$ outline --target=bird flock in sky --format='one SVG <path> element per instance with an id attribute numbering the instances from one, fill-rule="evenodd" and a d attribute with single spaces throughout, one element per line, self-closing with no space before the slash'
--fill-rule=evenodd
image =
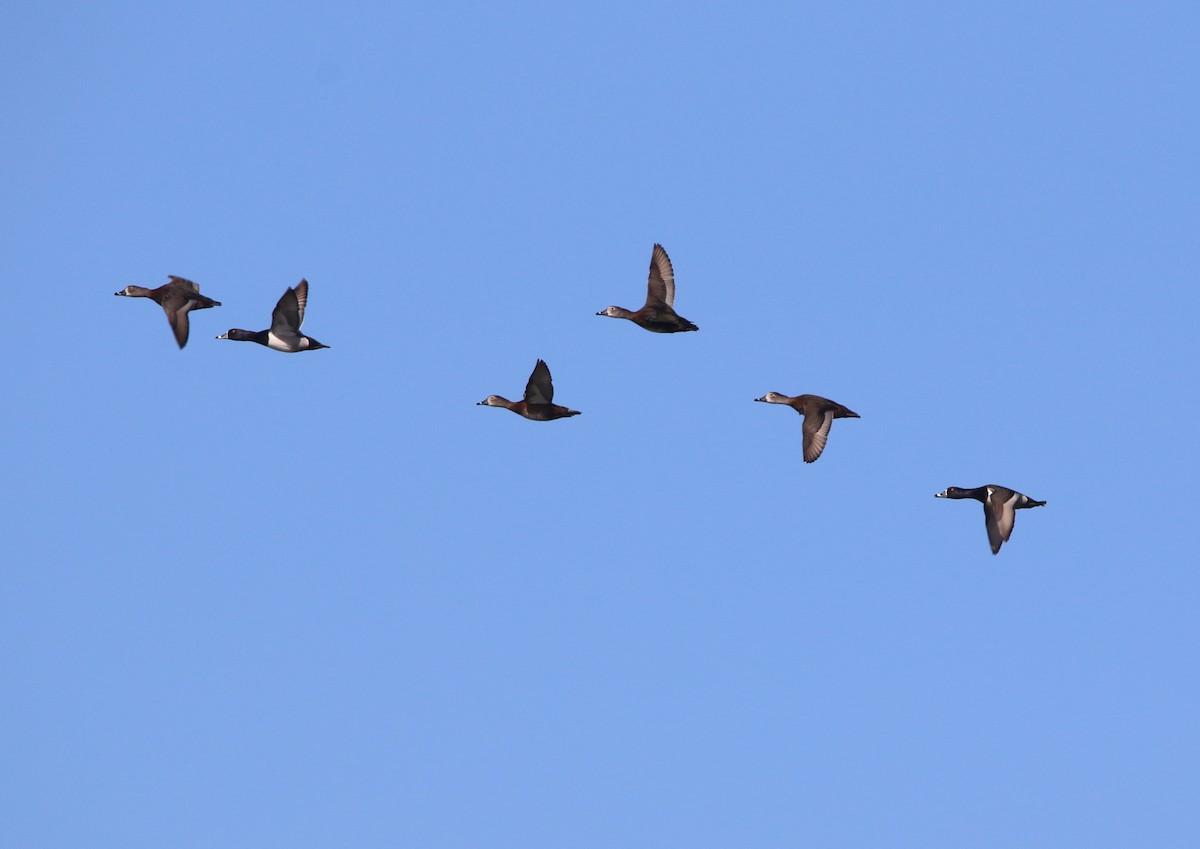
<path id="1" fill-rule="evenodd" d="M 612 305 L 595 314 L 628 320 L 649 331 L 664 334 L 699 330 L 698 326 L 674 311 L 675 287 L 673 265 L 663 246 L 655 243 L 650 263 L 646 303 L 635 311 Z M 254 342 L 280 352 L 293 353 L 330 347 L 302 333 L 309 283 L 303 279 L 293 288 L 289 287 L 276 303 L 269 328 L 258 332 L 233 328 L 216 338 Z M 827 398 L 810 394 L 790 396 L 770 391 L 755 401 L 789 406 L 802 415 L 803 462 L 814 463 L 824 451 L 834 418 L 861 418 L 856 412 Z M 935 496 L 941 498 L 979 500 L 983 505 L 989 544 L 994 555 L 1012 534 L 1016 510 L 1046 505 L 1012 489 L 990 484 L 973 488 L 950 487 Z M 170 275 L 168 283 L 153 290 L 132 285 L 114 294 L 121 296 L 150 298 L 163 308 L 178 346 L 183 349 L 189 338 L 189 313 L 218 306 L 222 303 L 202 295 L 196 282 Z M 550 421 L 582 414 L 578 411 L 553 403 L 554 390 L 549 366 L 540 358 L 536 363 L 521 401 L 511 401 L 499 395 L 490 395 L 477 405 L 505 408 L 532 421 Z"/>

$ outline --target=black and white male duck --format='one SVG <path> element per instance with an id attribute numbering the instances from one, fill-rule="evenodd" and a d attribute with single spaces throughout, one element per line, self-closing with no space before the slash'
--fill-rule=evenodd
<path id="1" fill-rule="evenodd" d="M 189 337 L 189 312 L 221 306 L 220 302 L 201 295 L 199 285 L 184 278 L 168 275 L 169 282 L 155 289 L 131 285 L 113 294 L 118 296 L 150 298 L 163 308 L 180 350 L 186 345 Z"/>
<path id="2" fill-rule="evenodd" d="M 595 315 L 627 319 L 647 330 L 658 333 L 671 333 L 698 330 L 698 326 L 677 314 L 674 309 L 675 289 L 673 267 L 665 249 L 656 243 L 653 249 L 649 272 L 647 298 L 644 306 L 633 312 L 618 306 L 610 306 Z"/>
<path id="3" fill-rule="evenodd" d="M 770 392 L 754 401 L 776 404 L 784 404 L 790 406 L 803 416 L 803 458 L 806 463 L 812 463 L 820 457 L 825 447 L 833 419 L 838 418 L 861 418 L 858 414 L 842 405 L 820 396 L 805 394 L 798 396 L 788 396 L 775 392 Z"/>
<path id="4" fill-rule="evenodd" d="M 256 331 L 232 329 L 215 338 L 237 341 L 250 341 L 266 346 L 274 350 L 289 353 L 313 350 L 330 347 L 300 332 L 304 319 L 308 290 L 307 280 L 303 279 L 293 288 L 289 288 L 281 297 L 273 310 L 271 326 L 268 330 Z"/>
<path id="5" fill-rule="evenodd" d="M 974 499 L 983 503 L 985 522 L 992 553 L 997 555 L 1003 543 L 1009 540 L 1014 526 L 1016 510 L 1043 506 L 1048 502 L 1034 500 L 1023 494 L 1007 488 L 996 485 L 986 485 L 974 488 L 950 487 L 934 496 L 939 498 L 962 499 Z"/>
<path id="6" fill-rule="evenodd" d="M 536 421 L 549 421 L 582 414 L 580 412 L 552 403 L 554 392 L 551 375 L 548 366 L 543 360 L 538 359 L 526 387 L 523 400 L 514 402 L 497 395 L 491 395 L 476 405 L 503 407 L 528 419 Z"/>

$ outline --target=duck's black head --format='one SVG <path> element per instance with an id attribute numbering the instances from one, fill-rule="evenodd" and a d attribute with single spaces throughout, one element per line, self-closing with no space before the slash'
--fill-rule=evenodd
<path id="1" fill-rule="evenodd" d="M 975 491 L 956 487 L 950 487 L 939 493 L 935 494 L 935 497 L 942 498 L 960 499 L 965 498 L 971 498 L 975 497 Z"/>

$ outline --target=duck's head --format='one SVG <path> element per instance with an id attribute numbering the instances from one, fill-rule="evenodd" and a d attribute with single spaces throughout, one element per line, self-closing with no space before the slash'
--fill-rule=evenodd
<path id="1" fill-rule="evenodd" d="M 764 396 L 754 399 L 756 402 L 762 402 L 780 404 L 784 404 L 788 403 L 789 399 L 788 397 L 776 392 L 767 392 Z"/>
<path id="2" fill-rule="evenodd" d="M 949 487 L 946 489 L 939 493 L 935 494 L 935 497 L 942 498 L 958 498 L 971 497 L 964 489 L 957 487 Z"/>
<path id="3" fill-rule="evenodd" d="M 477 403 L 477 405 L 499 407 L 509 407 L 513 403 L 509 401 L 501 396 L 495 395 L 489 395 L 487 398 Z"/>
<path id="4" fill-rule="evenodd" d="M 617 306 L 609 306 L 595 315 L 618 318 L 628 318 L 632 313 L 624 308 Z"/>

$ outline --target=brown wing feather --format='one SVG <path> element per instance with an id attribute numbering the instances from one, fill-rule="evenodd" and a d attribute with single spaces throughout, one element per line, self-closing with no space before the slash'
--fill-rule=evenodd
<path id="1" fill-rule="evenodd" d="M 173 275 L 167 275 L 170 283 L 186 286 L 198 294 L 201 290 L 198 284 L 188 279 Z"/>
<path id="2" fill-rule="evenodd" d="M 809 463 L 816 461 L 821 455 L 825 447 L 834 416 L 832 411 L 814 412 L 805 414 L 802 428 L 803 434 L 804 462 Z"/>
<path id="3" fill-rule="evenodd" d="M 188 296 L 196 293 L 190 288 L 189 282 L 173 277 L 172 282 L 160 288 L 157 300 L 162 307 L 177 343 L 181 349 L 186 345 L 189 335 L 189 324 L 188 311 L 197 304 Z"/>
<path id="4" fill-rule="evenodd" d="M 194 302 L 189 300 L 181 300 L 170 305 L 164 304 L 164 310 L 179 348 L 184 348 L 189 338 L 190 324 L 188 315 L 191 306 Z"/>
<path id="5" fill-rule="evenodd" d="M 662 245 L 656 243 L 653 250 L 649 273 L 647 303 L 660 302 L 669 307 L 673 307 L 675 296 L 675 289 L 673 267 L 668 255 Z"/>

